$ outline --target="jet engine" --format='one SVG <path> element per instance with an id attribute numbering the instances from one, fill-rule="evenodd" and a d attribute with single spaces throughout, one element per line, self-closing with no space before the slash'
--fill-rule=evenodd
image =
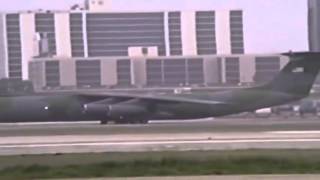
<path id="1" fill-rule="evenodd" d="M 93 104 L 88 104 L 84 105 L 84 113 L 96 117 L 106 118 L 116 120 L 121 119 L 119 120 L 131 118 L 140 117 L 147 114 L 148 113 L 147 108 L 141 105 L 121 103 L 112 105 L 104 104 L 99 104 L 91 103 Z"/>
<path id="2" fill-rule="evenodd" d="M 88 115 L 90 115 L 96 117 L 106 117 L 108 112 L 108 105 L 102 104 L 98 104 L 93 103 L 89 104 L 85 104 L 84 107 L 84 113 Z"/>
<path id="3" fill-rule="evenodd" d="M 118 104 L 114 105 L 109 105 L 108 108 L 107 116 L 113 119 L 124 119 L 131 118 L 140 117 L 147 114 L 148 112 L 144 106 L 132 104 Z"/>

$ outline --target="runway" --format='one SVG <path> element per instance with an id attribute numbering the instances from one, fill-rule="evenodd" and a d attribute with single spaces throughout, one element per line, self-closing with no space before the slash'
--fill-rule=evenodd
<path id="1" fill-rule="evenodd" d="M 274 131 L 315 131 L 320 130 L 320 118 L 310 118 L 302 119 L 297 117 L 291 118 L 273 117 L 275 118 L 228 118 L 210 119 L 186 121 L 154 121 L 146 125 L 100 125 L 98 121 L 94 122 L 58 123 L 24 123 L 0 124 L 0 137 L 15 136 L 37 136 L 60 135 L 105 135 L 128 134 L 160 134 L 195 133 L 238 132 L 251 132 Z"/>
<path id="2" fill-rule="evenodd" d="M 5 124 L 0 124 L 0 155 L 42 154 L 73 153 L 104 152 L 129 152 L 162 151 L 219 150 L 254 149 L 320 149 L 320 119 L 314 118 L 303 119 L 297 118 L 263 118 L 257 119 L 226 118 L 222 119 L 209 119 L 205 120 L 181 122 L 173 121 L 164 123 L 162 122 L 153 122 L 147 125 L 100 125 L 94 122 L 80 123 L 57 123 Z"/>

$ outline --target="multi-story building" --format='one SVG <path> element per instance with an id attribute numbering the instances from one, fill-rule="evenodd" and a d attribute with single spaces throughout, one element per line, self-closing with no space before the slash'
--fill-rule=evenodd
<path id="1" fill-rule="evenodd" d="M 51 11 L 27 12 L 5 13 L 0 16 L 0 78 L 6 77 L 20 79 L 29 79 L 29 74 L 28 65 L 33 56 L 46 56 L 58 58 L 77 58 L 81 59 L 86 58 L 107 57 L 129 57 L 136 56 L 138 51 L 143 51 L 142 55 L 148 54 L 156 57 L 179 56 L 214 55 L 219 54 L 243 54 L 245 51 L 244 45 L 243 18 L 243 12 L 239 10 L 217 11 L 212 10 L 204 11 L 172 11 L 150 12 L 119 12 L 107 11 L 109 6 L 110 1 L 92 0 L 86 2 L 90 10 L 76 10 L 65 12 Z"/>
<path id="2" fill-rule="evenodd" d="M 68 59 L 44 58 L 38 58 L 31 62 L 30 67 L 30 76 L 37 90 L 46 89 L 90 88 L 109 87 L 166 87 L 189 86 L 236 85 L 243 84 L 264 83 L 272 79 L 277 73 L 288 61 L 288 56 L 271 55 L 223 55 L 185 56 L 155 57 L 123 58 L 85 58 L 81 59 L 77 58 Z"/>

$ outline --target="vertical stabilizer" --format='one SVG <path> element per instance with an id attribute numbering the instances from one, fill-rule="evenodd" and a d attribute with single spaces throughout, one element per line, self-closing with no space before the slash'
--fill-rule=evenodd
<path id="1" fill-rule="evenodd" d="M 269 90 L 293 94 L 301 96 L 305 96 L 309 95 L 311 89 L 320 69 L 320 52 L 302 52 L 300 53 L 286 53 L 282 55 L 289 56 L 290 60 L 289 62 L 274 79 L 269 83 L 262 87 Z"/>

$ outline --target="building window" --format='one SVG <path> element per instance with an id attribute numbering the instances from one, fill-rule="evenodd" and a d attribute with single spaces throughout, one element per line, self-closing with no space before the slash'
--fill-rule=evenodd
<path id="1" fill-rule="evenodd" d="M 165 59 L 164 61 L 163 59 L 163 63 L 164 81 L 164 85 L 169 86 L 183 86 L 187 84 L 187 73 L 186 75 L 187 68 L 187 64 L 186 59 Z"/>
<path id="2" fill-rule="evenodd" d="M 164 24 L 164 12 L 156 13 L 151 13 L 88 13 L 86 21 L 87 27 L 88 53 L 88 57 L 115 56 L 128 56 L 128 47 L 158 47 L 160 57 L 166 55 L 165 41 Z"/>
<path id="3" fill-rule="evenodd" d="M 231 53 L 234 54 L 244 54 L 244 45 L 243 20 L 243 12 L 238 10 L 234 11 L 230 11 L 230 16 L 229 23 L 230 21 L 231 44 Z"/>
<path id="4" fill-rule="evenodd" d="M 147 85 L 150 86 L 159 86 L 163 85 L 164 80 L 163 69 L 163 61 L 159 59 L 147 59 L 146 61 L 147 81 Z"/>
<path id="5" fill-rule="evenodd" d="M 226 84 L 229 84 L 236 85 L 240 83 L 240 65 L 239 58 L 237 57 L 229 57 L 231 58 L 226 58 L 225 61 L 226 80 Z"/>
<path id="6" fill-rule="evenodd" d="M 117 72 L 118 86 L 130 86 L 131 84 L 131 61 L 132 60 L 128 59 L 117 60 Z"/>
<path id="7" fill-rule="evenodd" d="M 71 43 L 72 57 L 84 57 L 85 55 L 84 44 L 83 33 L 83 17 L 81 13 L 71 13 L 70 16 L 70 31 Z"/>
<path id="8" fill-rule="evenodd" d="M 271 81 L 274 77 L 280 70 L 280 58 L 278 57 L 256 57 L 255 61 L 256 65 L 256 73 L 254 79 L 255 82 L 260 84 Z"/>
<path id="9" fill-rule="evenodd" d="M 169 16 L 168 22 L 169 30 L 169 37 L 170 51 L 170 55 L 182 55 L 182 46 L 181 27 L 181 13 L 179 12 L 169 12 L 168 16 Z"/>
<path id="10" fill-rule="evenodd" d="M 199 58 L 200 59 L 187 59 L 187 81 L 189 85 L 203 85 L 204 83 L 204 63 L 203 59 Z"/>
<path id="11" fill-rule="evenodd" d="M 54 88 L 52 87 L 59 87 L 60 85 L 60 74 L 59 61 L 48 61 L 46 62 L 45 63 L 45 69 L 46 87 Z"/>
<path id="12" fill-rule="evenodd" d="M 20 22 L 20 15 L 18 14 L 7 14 L 6 17 L 6 26 L 8 50 L 8 72 L 9 78 L 14 79 L 22 79 L 22 60 L 21 43 Z"/>
<path id="13" fill-rule="evenodd" d="M 196 31 L 197 45 L 197 49 L 198 55 L 206 55 L 215 54 L 217 53 L 216 42 L 216 37 L 215 26 L 216 28 L 215 21 L 215 12 L 213 11 L 199 11 L 201 12 L 196 12 Z"/>
<path id="14" fill-rule="evenodd" d="M 147 47 L 143 47 L 142 50 L 142 54 L 144 55 L 148 55 L 148 48 Z"/>
<path id="15" fill-rule="evenodd" d="M 101 85 L 101 61 L 99 60 L 77 60 L 76 63 L 76 74 L 77 86 L 80 87 L 85 88 L 100 87 Z"/>

